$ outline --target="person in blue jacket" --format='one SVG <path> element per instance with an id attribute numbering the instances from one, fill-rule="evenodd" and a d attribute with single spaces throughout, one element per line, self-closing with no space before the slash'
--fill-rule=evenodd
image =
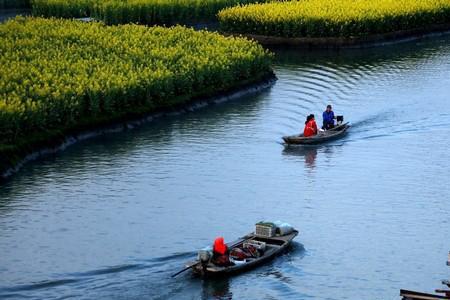
<path id="1" fill-rule="evenodd" d="M 334 128 L 334 119 L 336 118 L 332 109 L 332 107 L 331 105 L 327 105 L 327 107 L 325 111 L 323 113 L 323 125 L 322 129 L 326 130 Z"/>

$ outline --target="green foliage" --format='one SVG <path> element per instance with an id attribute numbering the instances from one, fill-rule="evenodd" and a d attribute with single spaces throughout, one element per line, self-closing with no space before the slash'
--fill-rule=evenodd
<path id="1" fill-rule="evenodd" d="M 69 18 L 76 18 L 87 17 L 91 16 L 94 12 L 94 7 L 100 0 L 31 0 L 32 12 L 34 16 L 54 17 Z"/>
<path id="2" fill-rule="evenodd" d="M 298 0 L 300 1 L 276 2 L 239 6 L 228 8 L 219 12 L 218 16 L 222 30 L 230 32 L 255 34 L 286 37 L 342 37 L 361 36 L 417 28 L 425 28 L 431 25 L 450 22 L 450 0 L 314 0 Z"/>
<path id="3" fill-rule="evenodd" d="M 258 0 L 33 0 L 32 5 L 33 16 L 73 18 L 84 17 L 90 16 L 103 21 L 108 24 L 118 24 L 133 23 L 153 25 L 154 24 L 190 24 L 198 22 L 208 22 L 216 20 L 216 14 L 222 9 L 239 4 L 252 3 L 258 2 Z"/>
<path id="4" fill-rule="evenodd" d="M 0 25 L 0 112 L 0 144 L 13 145 L 18 139 L 35 134 L 40 134 L 61 128 L 72 128 L 89 119 L 112 119 L 138 111 L 147 112 L 184 103 L 195 97 L 227 90 L 246 80 L 255 80 L 271 72 L 270 64 L 272 55 L 256 43 L 242 38 L 226 37 L 205 31 L 196 31 L 179 26 L 168 28 L 133 25 L 107 26 L 101 23 L 88 23 L 59 19 L 17 18 Z"/>

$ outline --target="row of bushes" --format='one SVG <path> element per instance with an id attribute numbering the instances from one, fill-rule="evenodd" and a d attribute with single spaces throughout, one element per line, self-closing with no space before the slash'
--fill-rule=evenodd
<path id="1" fill-rule="evenodd" d="M 6 9 L 25 8 L 30 8 L 30 0 L 0 0 L 0 9 Z"/>
<path id="2" fill-rule="evenodd" d="M 226 37 L 205 31 L 197 31 L 178 26 L 170 28 L 156 27 L 146 27 L 135 25 L 106 26 L 101 23 L 85 23 L 68 20 L 18 17 L 0 25 L 0 115 L 0 145 L 13 145 L 18 140 L 34 134 L 41 134 L 49 131 L 75 127 L 86 120 L 111 119 L 138 112 L 146 112 L 181 104 L 191 100 L 195 97 L 215 94 L 237 86 L 243 81 L 254 82 L 271 73 L 272 55 L 256 43 L 242 38 Z"/>
<path id="3" fill-rule="evenodd" d="M 159 0 L 33 0 L 32 5 L 32 12 L 34 16 L 71 18 L 90 17 L 103 21 L 107 24 L 119 24 L 132 23 L 152 25 L 155 24 L 189 24 L 203 22 L 210 22 L 216 20 L 216 14 L 222 9 L 240 4 L 260 2 L 265 0 Z"/>
<path id="4" fill-rule="evenodd" d="M 94 14 L 94 6 L 101 1 L 98 0 L 31 0 L 32 12 L 33 16 L 47 17 L 70 18 L 79 18 L 88 17 Z"/>
<path id="5" fill-rule="evenodd" d="M 450 22 L 450 0 L 314 0 L 294 1 L 253 4 L 228 8 L 221 11 L 218 15 L 222 30 L 237 33 L 287 37 L 344 37 L 361 36 L 417 28 L 425 28 L 432 25 Z"/>

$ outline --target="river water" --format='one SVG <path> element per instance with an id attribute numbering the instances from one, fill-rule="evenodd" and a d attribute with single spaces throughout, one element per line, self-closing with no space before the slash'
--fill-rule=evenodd
<path id="1" fill-rule="evenodd" d="M 445 263 L 450 244 L 449 174 L 450 170 L 450 36 L 378 48 L 359 50 L 308 52 L 303 50 L 277 51 L 275 70 L 279 79 L 273 87 L 256 96 L 214 106 L 192 113 L 167 118 L 124 133 L 112 134 L 79 143 L 58 154 L 26 165 L 21 171 L 0 187 L 0 298 L 79 299 L 397 299 L 400 287 L 431 292 L 450 273 Z M 230 241 L 252 230 L 255 222 L 261 220 L 281 220 L 291 223 L 301 232 L 288 253 L 257 269 L 229 279 L 203 281 L 186 272 L 173 280 L 170 275 L 196 256 L 196 250 L 210 244 L 218 234 Z M 284 149 L 279 143 L 282 135 L 299 132 L 308 113 L 320 115 L 328 102 L 353 125 L 348 135 L 343 139 L 318 147 Z"/>

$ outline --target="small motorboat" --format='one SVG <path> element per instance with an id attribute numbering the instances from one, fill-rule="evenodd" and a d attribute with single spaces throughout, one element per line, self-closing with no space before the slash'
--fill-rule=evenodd
<path id="1" fill-rule="evenodd" d="M 327 142 L 333 140 L 337 139 L 345 135 L 347 131 L 350 126 L 348 122 L 339 124 L 334 128 L 329 130 L 321 131 L 316 135 L 308 137 L 304 137 L 303 134 L 282 137 L 286 145 L 315 145 Z"/>
<path id="2" fill-rule="evenodd" d="M 194 261 L 187 264 L 185 269 L 173 275 L 173 277 L 188 269 L 192 269 L 193 273 L 202 277 L 208 277 L 227 276 L 246 271 L 262 264 L 270 260 L 284 252 L 288 247 L 293 239 L 300 233 L 293 228 L 287 232 L 282 234 L 280 233 L 267 234 L 267 230 L 262 234 L 257 225 L 257 229 L 256 231 L 246 235 L 234 242 L 227 244 L 230 254 L 231 265 L 225 266 L 219 266 L 213 263 L 211 257 L 211 250 L 203 250 L 199 251 L 197 260 Z M 242 249 L 249 245 L 251 245 L 259 248 L 258 251 L 259 255 L 255 257 L 248 257 L 244 259 L 238 260 L 232 258 L 233 249 Z"/>

